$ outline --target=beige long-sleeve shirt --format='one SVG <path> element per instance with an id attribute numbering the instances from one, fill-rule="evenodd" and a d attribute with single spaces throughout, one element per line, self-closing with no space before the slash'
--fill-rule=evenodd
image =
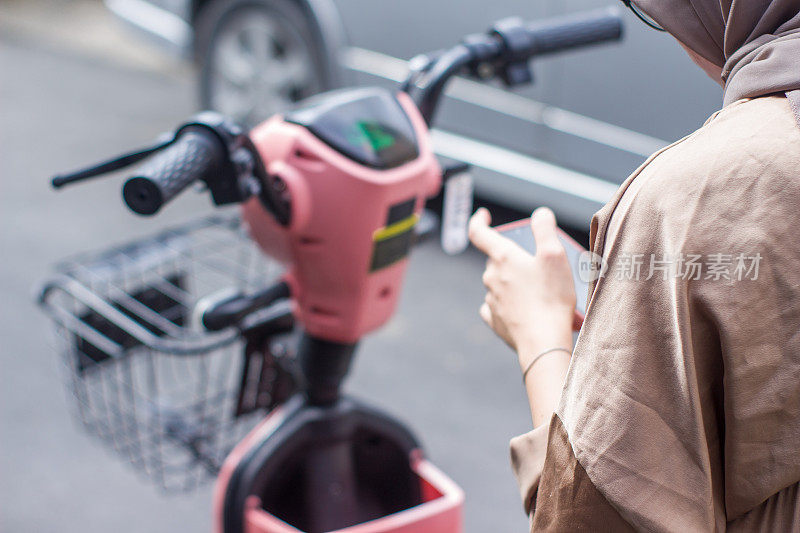
<path id="1" fill-rule="evenodd" d="M 594 217 L 591 228 L 592 250 L 606 259 L 607 271 L 591 286 L 587 315 L 576 346 L 559 407 L 551 422 L 511 441 L 512 463 L 533 531 L 622 531 L 629 529 L 656 531 L 800 531 L 800 196 L 800 129 L 785 97 L 778 95 L 738 101 L 712 116 L 701 129 L 654 155 L 623 184 L 615 198 Z"/>

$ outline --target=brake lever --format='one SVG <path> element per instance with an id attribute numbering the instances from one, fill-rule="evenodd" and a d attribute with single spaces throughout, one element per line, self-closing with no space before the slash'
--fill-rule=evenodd
<path id="1" fill-rule="evenodd" d="M 51 183 L 52 187 L 58 189 L 64 186 L 87 180 L 101 175 L 119 170 L 128 167 L 173 144 L 177 138 L 177 135 L 166 133 L 159 137 L 160 140 L 155 145 L 136 151 L 123 154 L 111 159 L 83 169 L 70 173 L 56 176 L 52 178 Z"/>

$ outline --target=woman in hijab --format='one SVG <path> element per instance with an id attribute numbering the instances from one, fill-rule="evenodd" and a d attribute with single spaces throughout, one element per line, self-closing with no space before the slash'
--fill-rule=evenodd
<path id="1" fill-rule="evenodd" d="M 606 265 L 590 288 L 587 314 L 573 352 L 570 329 L 575 297 L 566 256 L 555 235 L 555 220 L 551 211 L 539 208 L 531 219 L 538 252 L 532 257 L 489 227 L 489 213 L 480 209 L 470 222 L 470 239 L 489 256 L 483 279 L 488 291 L 480 316 L 518 353 L 535 429 L 511 441 L 512 464 L 533 530 L 766 531 L 800 530 L 800 252 L 797 243 L 800 220 L 800 0 L 637 0 L 632 7 L 651 24 L 673 34 L 695 62 L 724 87 L 724 106 L 698 130 L 652 156 L 624 182 L 615 197 L 592 218 L 591 249 Z"/>

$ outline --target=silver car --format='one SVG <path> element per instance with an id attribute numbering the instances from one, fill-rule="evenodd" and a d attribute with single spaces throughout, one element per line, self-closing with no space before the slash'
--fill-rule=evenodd
<path id="1" fill-rule="evenodd" d="M 534 66 L 535 85 L 523 90 L 508 91 L 499 86 L 459 78 L 450 86 L 433 135 L 438 154 L 470 163 L 475 170 L 477 192 L 483 197 L 524 211 L 543 204 L 554 208 L 562 223 L 585 228 L 592 213 L 608 200 L 622 180 L 651 153 L 698 127 L 721 102 L 720 89 L 693 66 L 670 36 L 654 31 L 628 13 L 625 42 L 538 61 Z M 495 20 L 514 15 L 532 19 L 606 6 L 615 0 L 496 0 L 489 2 L 458 0 L 365 1 L 361 0 L 104 0 L 112 12 L 198 62 L 201 106 L 221 111 L 251 125 L 313 93 L 348 84 L 394 85 L 406 75 L 406 58 L 454 44 L 466 34 L 485 30 Z"/>

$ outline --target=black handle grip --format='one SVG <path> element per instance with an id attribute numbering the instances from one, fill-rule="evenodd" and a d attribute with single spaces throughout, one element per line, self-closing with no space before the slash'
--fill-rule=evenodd
<path id="1" fill-rule="evenodd" d="M 203 310 L 201 317 L 201 323 L 208 331 L 219 331 L 227 327 L 238 324 L 248 315 L 260 309 L 265 308 L 278 300 L 287 299 L 292 295 L 289 285 L 285 282 L 281 281 L 258 292 L 248 295 L 238 294 L 213 303 L 211 308 Z"/>
<path id="2" fill-rule="evenodd" d="M 141 215 L 152 215 L 195 181 L 204 180 L 215 172 L 219 172 L 226 156 L 225 147 L 212 131 L 202 128 L 187 127 L 179 136 L 176 141 L 155 155 L 140 168 L 135 176 L 130 178 L 123 186 L 123 199 L 131 210 Z"/>
<path id="3" fill-rule="evenodd" d="M 623 25 L 618 10 L 612 7 L 580 13 L 551 19 L 531 24 L 526 27 L 530 40 L 527 49 L 522 54 L 530 57 L 563 51 L 574 48 L 597 44 L 603 42 L 619 40 L 622 36 Z"/>

